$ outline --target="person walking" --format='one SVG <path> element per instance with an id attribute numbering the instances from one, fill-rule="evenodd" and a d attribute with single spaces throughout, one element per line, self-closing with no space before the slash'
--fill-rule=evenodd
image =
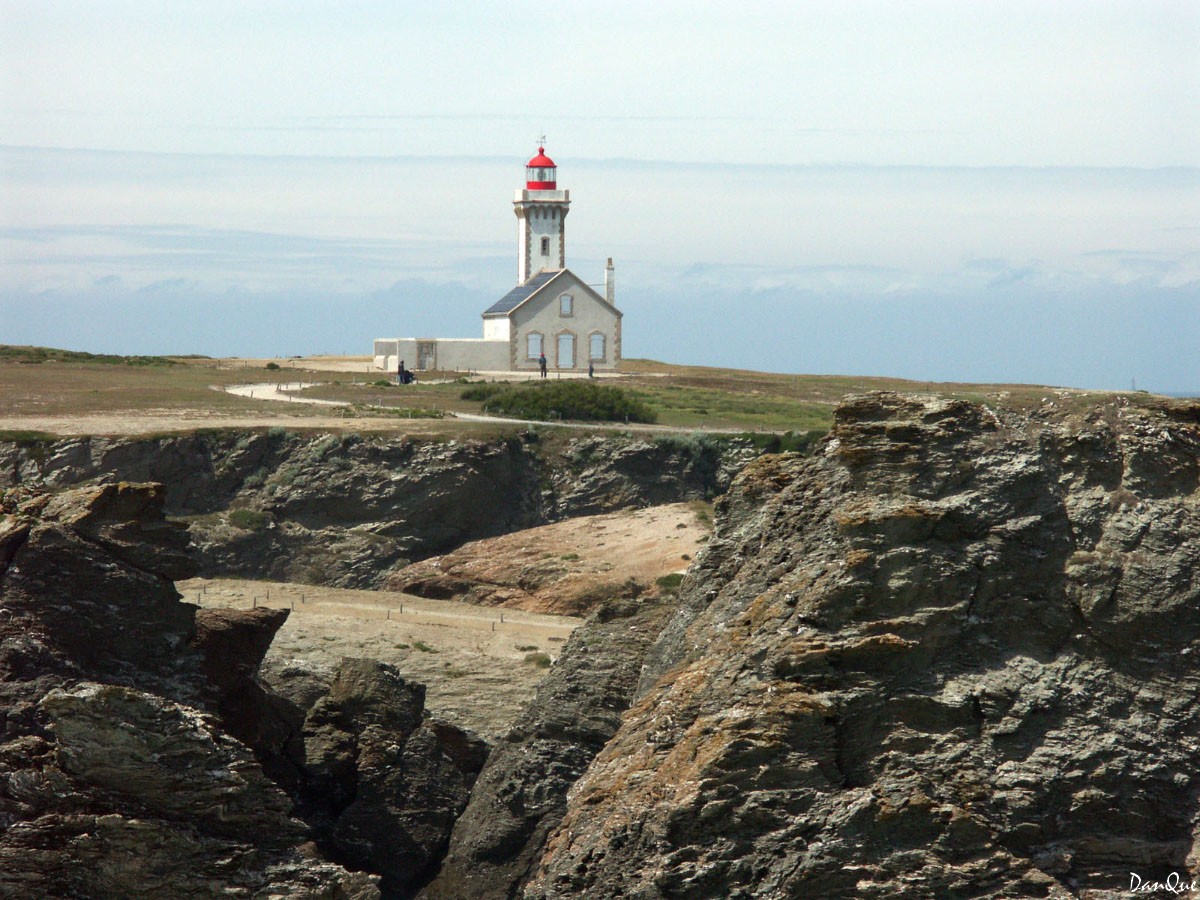
<path id="1" fill-rule="evenodd" d="M 539 369 L 541 378 L 547 378 L 547 360 L 543 351 L 539 357 Z"/>

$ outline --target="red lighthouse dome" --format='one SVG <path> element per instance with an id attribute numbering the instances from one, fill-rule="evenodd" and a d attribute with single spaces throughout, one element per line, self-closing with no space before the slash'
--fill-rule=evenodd
<path id="1" fill-rule="evenodd" d="M 556 165 L 544 152 L 543 148 L 539 146 L 538 154 L 528 161 L 526 165 L 526 190 L 556 190 Z"/>

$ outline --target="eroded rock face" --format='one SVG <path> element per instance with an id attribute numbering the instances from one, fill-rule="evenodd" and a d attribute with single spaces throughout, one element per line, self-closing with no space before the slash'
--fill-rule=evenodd
<path id="1" fill-rule="evenodd" d="M 487 757 L 487 745 L 468 731 L 423 717 L 425 687 L 406 680 L 391 666 L 369 659 L 345 659 L 336 672 L 328 693 L 311 705 L 304 722 L 305 771 L 309 782 L 309 817 L 318 823 L 317 838 L 333 856 L 351 866 L 382 874 L 385 896 L 408 896 L 432 874 L 432 868 L 444 853 L 454 821 L 465 806 L 473 784 Z"/>
<path id="2" fill-rule="evenodd" d="M 291 816 L 291 800 L 266 776 L 250 748 L 229 734 L 218 716 L 227 700 L 254 683 L 254 668 L 282 619 L 236 613 L 197 624 L 196 608 L 182 603 L 170 580 L 194 572 L 184 553 L 187 532 L 164 521 L 162 487 L 121 483 L 46 495 L 18 489 L 0 493 L 0 893 L 15 897 L 291 897 L 366 900 L 380 897 L 374 878 L 327 862 L 306 848 L 308 826 Z"/>
<path id="3" fill-rule="evenodd" d="M 838 410 L 832 437 L 814 458 L 765 457 L 747 466 L 719 508 L 717 532 L 684 586 L 684 607 L 648 656 L 639 699 L 571 793 L 564 819 L 550 838 L 525 897 L 851 898 L 920 897 L 1117 897 L 1128 891 L 1131 871 L 1150 881 L 1200 879 L 1194 847 L 1198 805 L 1200 582 L 1200 436 L 1195 408 L 1134 409 L 1117 405 L 1077 414 L 997 415 L 977 405 L 876 394 L 851 399 Z"/>
<path id="4" fill-rule="evenodd" d="M 542 443 L 531 436 L 491 441 L 420 441 L 402 437 L 291 433 L 272 429 L 268 432 L 213 432 L 145 439 L 77 438 L 28 445 L 0 443 L 0 486 L 64 487 L 100 480 L 158 481 L 164 484 L 164 506 L 172 515 L 189 516 L 193 552 L 203 574 L 240 576 L 347 587 L 378 588 L 394 569 L 472 541 L 573 516 L 713 496 L 726 488 L 734 472 L 756 452 L 747 443 L 668 438 L 651 442 L 611 436 Z"/>
<path id="5" fill-rule="evenodd" d="M 566 810 L 567 792 L 616 730 L 636 688 L 643 658 L 673 606 L 669 599 L 609 601 L 572 634 L 557 663 L 539 687 L 534 700 L 492 752 L 470 795 L 470 802 L 454 829 L 448 854 L 435 880 L 419 896 L 428 900 L 506 900 L 517 895 L 543 851 L 547 835 L 557 826 Z"/>

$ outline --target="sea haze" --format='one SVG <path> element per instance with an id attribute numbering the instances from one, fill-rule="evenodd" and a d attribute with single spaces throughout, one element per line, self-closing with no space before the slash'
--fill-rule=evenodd
<path id="1" fill-rule="evenodd" d="M 1026 382 L 1185 393 L 1200 381 L 1195 352 L 1200 326 L 1200 170 L 701 165 L 559 158 L 559 183 L 573 195 L 567 235 L 568 264 L 586 280 L 601 283 L 605 258 L 614 257 L 626 356 L 789 372 L 889 375 L 934 381 Z M 274 356 L 316 352 L 369 353 L 372 338 L 386 336 L 480 336 L 480 312 L 515 282 L 516 221 L 510 203 L 524 159 L 213 156 L 56 150 L 0 147 L 0 341 L 112 352 Z"/>

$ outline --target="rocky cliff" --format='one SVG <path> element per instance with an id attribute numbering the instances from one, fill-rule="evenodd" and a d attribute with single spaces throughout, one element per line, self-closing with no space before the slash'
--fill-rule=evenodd
<path id="1" fill-rule="evenodd" d="M 537 695 L 493 751 L 472 790 L 469 803 L 454 830 L 449 851 L 436 879 L 419 896 L 427 900 L 505 900 L 516 895 L 540 858 L 548 835 L 558 826 L 565 811 L 568 791 L 619 727 L 622 713 L 628 708 L 641 674 L 641 661 L 673 609 L 674 596 L 640 600 L 616 599 L 603 604 L 570 638 L 553 670 L 539 687 Z"/>
<path id="2" fill-rule="evenodd" d="M 831 437 L 814 458 L 765 457 L 746 467 L 720 505 L 717 533 L 683 585 L 683 606 L 647 656 L 638 696 L 614 735 L 569 792 L 565 813 L 523 891 L 528 898 L 1125 897 L 1134 875 L 1146 883 L 1197 880 L 1196 824 L 1200 819 L 1200 677 L 1195 646 L 1200 634 L 1200 407 L 1151 403 L 1062 412 L 1049 404 L 1030 415 L 1007 414 L 964 402 L 869 394 L 841 406 Z"/>
<path id="3" fill-rule="evenodd" d="M 346 587 L 380 587 L 393 570 L 466 542 L 579 515 L 714 496 L 726 489 L 734 473 L 757 452 L 745 441 L 678 438 L 646 440 L 617 436 L 550 439 L 530 431 L 514 438 L 482 441 L 418 440 L 401 437 L 271 432 L 209 432 L 140 439 L 102 437 L 0 444 L 0 487 L 23 485 L 55 489 L 87 483 L 123 481 L 160 482 L 168 515 L 186 518 L 201 574 L 253 577 Z"/>
<path id="4" fill-rule="evenodd" d="M 483 482 L 510 477 L 535 488 L 534 517 L 679 491 L 675 474 L 620 470 L 621 450 L 572 443 L 549 469 L 524 442 L 401 449 L 367 439 L 337 438 L 339 464 L 294 471 L 292 492 L 274 486 L 286 460 L 315 459 L 330 439 L 272 434 L 224 439 L 269 462 L 259 483 L 247 467 L 181 468 L 169 489 L 111 484 L 52 495 L 11 487 L 0 500 L 0 893 L 16 896 L 405 897 L 423 888 L 428 897 L 620 898 L 1127 897 L 1133 877 L 1148 885 L 1200 881 L 1200 672 L 1195 655 L 1200 629 L 1200 406 L 1146 399 L 1013 412 L 965 402 L 875 394 L 848 399 L 815 456 L 764 456 L 745 466 L 717 507 L 716 531 L 671 604 L 608 604 L 573 636 L 530 707 L 491 755 L 473 736 L 428 719 L 421 689 L 381 664 L 349 659 L 330 681 L 288 668 L 260 676 L 256 664 L 277 623 L 271 614 L 201 616 L 177 597 L 168 579 L 188 573 L 181 532 L 161 514 L 173 490 L 178 512 L 220 517 L 236 501 L 273 524 L 328 536 L 364 527 L 321 517 L 343 487 L 366 501 L 382 492 L 469 509 Z M 64 484 L 65 443 L 7 450 L 10 481 Z M 391 453 L 430 453 L 417 473 L 368 462 Z M 381 498 L 370 521 L 414 530 Z M 649 445 L 632 457 L 690 450 Z"/>
<path id="5" fill-rule="evenodd" d="M 425 715 L 423 686 L 407 683 L 392 668 L 369 660 L 345 660 L 330 684 L 279 677 L 290 689 L 276 692 L 258 678 L 258 665 L 287 612 L 272 610 L 200 610 L 181 601 L 171 581 L 192 574 L 185 528 L 165 520 L 161 486 L 120 483 L 49 493 L 17 488 L 0 492 L 0 896 L 105 898 L 268 897 L 349 900 L 409 896 L 443 852 L 452 826 L 486 757 L 487 745 L 470 734 Z"/>
<path id="6" fill-rule="evenodd" d="M 120 484 L 50 495 L 12 489 L 0 495 L 0 784 L 0 895 L 12 897 L 240 897 L 372 898 L 380 895 L 370 876 L 350 872 L 305 851 L 306 827 L 290 815 L 291 801 L 264 773 L 250 749 L 224 731 L 216 711 L 223 690 L 205 676 L 206 663 L 222 654 L 221 627 L 205 631 L 211 657 L 197 647 L 196 609 L 180 602 L 170 579 L 189 575 L 193 567 L 183 552 L 187 533 L 162 518 L 163 492 L 157 486 Z M 242 637 L 264 649 L 279 622 L 252 616 L 241 619 Z M 224 674 L 226 689 L 247 676 L 245 670 Z"/>

